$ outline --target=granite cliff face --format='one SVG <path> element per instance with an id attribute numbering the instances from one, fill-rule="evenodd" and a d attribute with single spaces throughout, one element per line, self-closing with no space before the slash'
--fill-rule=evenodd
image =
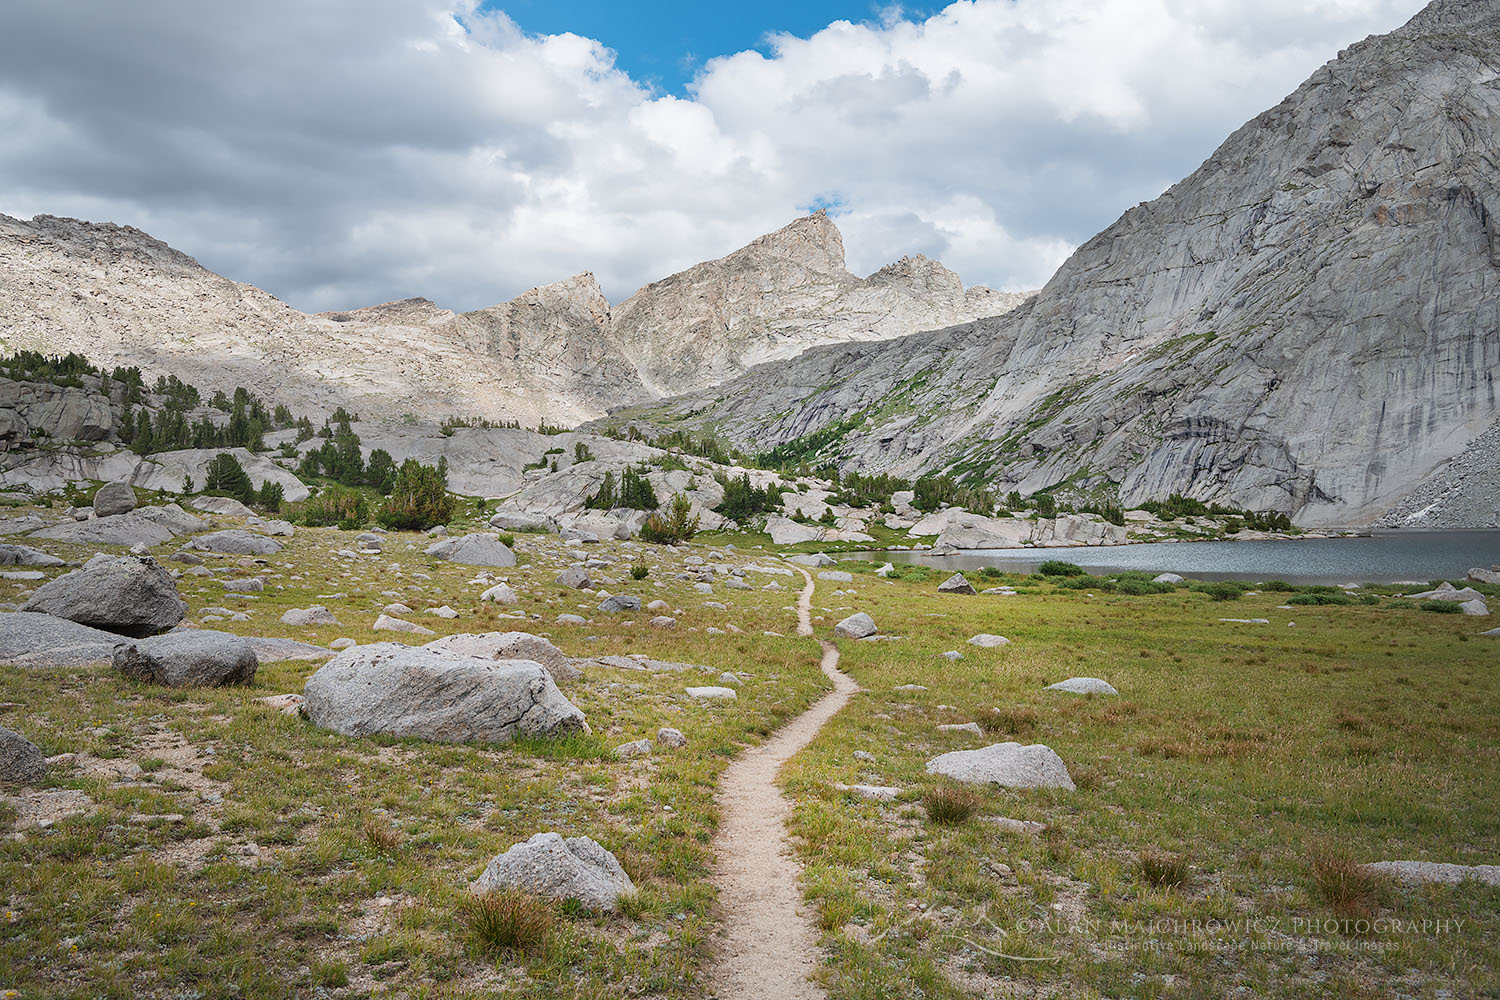
<path id="1" fill-rule="evenodd" d="M 1127 504 L 1180 491 L 1205 500 L 1292 513 L 1303 524 L 1355 524 L 1423 512 L 1409 523 L 1445 523 L 1442 499 L 1499 493 L 1494 463 L 1472 453 L 1500 416 L 1495 384 L 1500 352 L 1500 5 L 1478 0 L 1438 0 L 1401 29 L 1351 46 L 1278 105 L 1237 130 L 1197 171 L 1152 202 L 1138 206 L 1075 252 L 1037 297 L 1008 315 L 878 344 L 841 344 L 763 366 L 737 381 L 657 408 L 652 416 L 714 427 L 743 446 L 762 448 L 798 441 L 848 465 L 906 473 L 945 469 L 1032 491 L 1059 483 L 1116 484 Z M 1496 523 L 1494 506 L 1454 500 L 1468 523 Z M 1414 510 L 1405 498 L 1424 489 L 1435 494 Z"/>
<path id="2" fill-rule="evenodd" d="M 257 288 L 223 278 L 136 228 L 41 216 L 27 222 L 0 215 L 0 351 L 80 352 L 99 365 L 141 365 L 149 374 L 172 373 L 207 391 L 240 385 L 300 412 L 327 412 L 340 405 L 363 415 L 390 418 L 411 414 L 430 422 L 449 415 L 572 425 L 622 404 L 653 399 L 666 391 L 712 386 L 760 361 L 789 356 L 808 346 L 848 339 L 882 339 L 1005 309 L 1024 297 L 964 288 L 955 274 L 924 258 L 908 258 L 863 280 L 844 270 L 842 240 L 834 224 L 821 215 L 802 219 L 732 255 L 653 284 L 612 310 L 594 276 L 587 273 L 530 291 L 494 307 L 458 314 L 418 298 L 344 312 L 304 314 Z"/>

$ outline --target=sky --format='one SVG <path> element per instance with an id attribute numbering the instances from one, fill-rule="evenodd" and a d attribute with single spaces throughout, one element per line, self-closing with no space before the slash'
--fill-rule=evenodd
<path id="1" fill-rule="evenodd" d="M 849 268 L 862 275 L 913 252 L 940 259 L 970 283 L 1015 290 L 1039 287 L 1078 244 L 1196 168 L 1233 129 L 1281 99 L 1348 43 L 1396 28 L 1423 6 L 1418 0 L 963 0 L 944 7 L 821 2 L 724 5 L 543 0 L 266 0 L 238 4 L 177 0 L 6 0 L 0 11 L 0 213 L 61 215 L 138 226 L 230 278 L 259 285 L 305 311 L 344 309 L 418 295 L 453 309 L 476 309 L 583 271 L 593 271 L 614 303 L 647 282 L 730 251 L 814 208 L 827 207 L 843 232 Z"/>

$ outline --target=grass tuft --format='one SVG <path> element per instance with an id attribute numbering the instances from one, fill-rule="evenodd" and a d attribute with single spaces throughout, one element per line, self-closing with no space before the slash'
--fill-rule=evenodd
<path id="1" fill-rule="evenodd" d="M 1378 908 L 1379 877 L 1351 858 L 1346 852 L 1339 850 L 1320 850 L 1312 856 L 1309 867 L 1317 897 L 1328 906 L 1341 921 L 1354 921 L 1373 918 Z"/>
<path id="2" fill-rule="evenodd" d="M 524 951 L 540 945 L 552 931 L 555 915 L 553 907 L 545 901 L 519 890 L 503 889 L 465 898 L 461 904 L 461 915 L 477 943 L 485 950 L 514 949 Z"/>
<path id="3" fill-rule="evenodd" d="M 980 804 L 980 797 L 974 790 L 952 785 L 942 785 L 929 790 L 924 794 L 923 803 L 929 818 L 935 823 L 946 826 L 958 825 L 968 820 L 978 811 Z"/>
<path id="4" fill-rule="evenodd" d="M 1138 852 L 1138 861 L 1143 876 L 1150 885 L 1159 888 L 1176 888 L 1181 886 L 1188 880 L 1189 866 L 1185 856 L 1154 847 L 1148 847 Z"/>

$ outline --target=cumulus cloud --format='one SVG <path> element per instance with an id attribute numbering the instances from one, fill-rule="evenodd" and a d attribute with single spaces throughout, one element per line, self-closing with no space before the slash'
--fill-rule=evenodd
<path id="1" fill-rule="evenodd" d="M 1194 168 L 1234 127 L 1283 96 L 1346 43 L 1396 27 L 1421 6 L 1414 0 L 962 0 L 921 21 L 890 11 L 872 24 L 835 23 L 807 38 L 775 34 L 766 49 L 710 58 L 685 95 L 656 94 L 619 70 L 609 49 L 577 34 L 537 36 L 472 0 L 264 0 L 243 6 L 176 0 L 8 0 L 0 29 L 0 212 L 62 214 L 135 224 L 225 274 L 264 287 L 303 309 L 345 308 L 416 294 L 455 308 L 477 308 L 586 269 L 596 272 L 613 302 L 672 270 L 727 252 L 818 204 L 834 205 L 853 269 L 864 274 L 908 252 L 940 257 L 970 282 L 1016 289 L 1040 285 L 1076 244 Z"/>

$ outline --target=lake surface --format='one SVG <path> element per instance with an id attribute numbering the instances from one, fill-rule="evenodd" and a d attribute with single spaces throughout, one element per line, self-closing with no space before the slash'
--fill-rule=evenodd
<path id="1" fill-rule="evenodd" d="M 1370 537 L 1257 541 L 1174 542 L 1057 548 L 980 549 L 942 556 L 907 551 L 849 553 L 869 559 L 921 564 L 952 572 L 992 567 L 1006 572 L 1031 573 L 1041 561 L 1056 559 L 1074 563 L 1097 575 L 1128 570 L 1175 573 L 1205 580 L 1239 579 L 1253 581 L 1279 579 L 1295 583 L 1385 583 L 1464 578 L 1469 568 L 1500 565 L 1500 529 L 1412 530 L 1375 531 Z"/>

